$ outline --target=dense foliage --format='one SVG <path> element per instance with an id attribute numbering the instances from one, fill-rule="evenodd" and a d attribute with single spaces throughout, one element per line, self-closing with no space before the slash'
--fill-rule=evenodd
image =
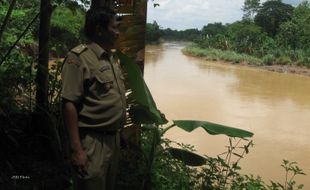
<path id="1" fill-rule="evenodd" d="M 155 20 L 151 25 L 151 23 L 147 23 L 146 28 L 147 33 L 146 34 L 146 42 L 150 43 L 155 42 L 159 42 L 159 40 L 162 34 L 161 33 L 160 27 Z"/>
<path id="2" fill-rule="evenodd" d="M 252 9 L 245 5 L 247 11 L 250 9 L 251 11 L 255 10 L 256 12 L 253 20 L 248 15 L 253 15 L 253 12 L 244 12 L 246 15 L 242 21 L 237 21 L 231 24 L 222 25 L 221 23 L 207 24 L 209 25 L 203 27 L 202 33 L 202 37 L 196 41 L 199 47 L 208 49 L 213 48 L 223 50 L 235 51 L 236 53 L 254 56 L 262 60 L 262 63 L 267 64 L 293 64 L 310 66 L 309 57 L 310 59 L 309 44 L 310 36 L 308 31 L 310 24 L 309 19 L 310 5 L 308 1 L 304 1 L 295 8 L 280 1 L 269 0 L 264 3 L 258 8 L 255 0 Z M 245 1 L 249 3 L 251 1 Z"/>
<path id="3" fill-rule="evenodd" d="M 36 76 L 38 65 L 38 34 L 39 22 L 38 18 L 40 1 L 31 0 L 27 1 L 19 0 L 14 1 L 0 1 L 0 15 L 1 31 L 0 40 L 1 44 L 0 49 L 0 134 L 1 139 L 0 148 L 6 153 L 1 156 L 0 189 L 61 189 L 65 186 L 69 186 L 69 181 L 65 175 L 69 170 L 63 158 L 64 152 L 60 147 L 59 137 L 56 130 L 61 134 L 63 129 L 60 114 L 60 98 L 59 93 L 60 87 L 59 74 L 61 66 L 61 62 L 56 62 L 53 66 L 50 64 L 48 79 L 48 108 L 43 110 L 39 113 L 35 111 Z M 61 55 L 75 44 L 72 43 L 81 41 L 80 34 L 80 29 L 83 23 L 83 9 L 75 4 L 68 1 L 52 1 L 54 13 L 52 17 L 52 24 L 51 28 L 53 36 L 50 42 L 50 55 L 52 59 Z M 9 15 L 9 7 L 12 7 L 12 11 Z"/>
<path id="4" fill-rule="evenodd" d="M 284 3 L 280 0 L 269 0 L 261 4 L 258 0 L 246 0 L 243 7 L 244 15 L 242 20 L 225 25 L 219 22 L 206 24 L 201 30 L 195 29 L 190 29 L 182 31 L 167 29 L 162 29 L 157 25 L 156 29 L 151 31 L 147 30 L 147 35 L 159 34 L 152 40 L 157 41 L 161 38 L 165 40 L 185 40 L 195 42 L 200 49 L 216 49 L 224 51 L 233 51 L 237 53 L 255 57 L 259 60 L 256 64 L 288 64 L 301 65 L 310 67 L 310 4 L 308 0 L 301 3 L 296 7 Z M 193 49 L 187 53 L 193 52 Z"/>
<path id="5" fill-rule="evenodd" d="M 293 7 L 290 5 L 283 3 L 279 0 L 270 0 L 272 1 L 267 1 L 263 3 L 261 7 L 258 10 L 256 15 L 254 19 L 256 25 L 260 26 L 264 32 L 265 32 L 270 36 L 274 37 L 278 32 L 279 26 L 283 23 L 291 19 L 293 11 Z"/>
<path id="6" fill-rule="evenodd" d="M 74 9 L 72 10 L 65 7 L 57 7 L 53 12 L 51 23 L 51 41 L 54 46 L 56 46 L 62 55 L 70 49 L 75 45 L 81 43 L 83 40 L 83 34 L 82 30 L 84 22 L 84 12 L 80 9 Z"/>
<path id="7" fill-rule="evenodd" d="M 0 97 L 4 97 L 0 103 L 1 109 L 12 110 L 6 107 L 10 105 L 11 109 L 16 111 L 13 107 L 17 107 L 15 97 L 18 96 L 23 100 L 28 100 L 28 105 L 33 104 L 33 99 L 29 98 L 32 95 L 30 91 L 35 91 L 30 84 L 35 84 L 34 77 L 36 69 L 36 57 L 38 53 L 38 21 L 36 21 L 19 41 L 8 56 L 3 60 L 5 54 L 8 50 L 16 41 L 25 29 L 25 25 L 29 23 L 32 18 L 38 13 L 38 5 L 37 1 L 32 2 L 28 2 L 17 1 L 8 23 L 4 31 L 1 40 L 1 44 L 0 48 L 1 52 L 1 63 L 0 72 L 1 78 L 10 80 L 0 80 L 5 83 L 1 87 Z M 62 6 L 59 6 L 54 9 L 51 22 L 51 41 L 50 45 L 52 50 L 51 53 L 51 57 L 64 55 L 64 52 L 68 51 L 74 45 L 81 42 L 81 29 L 83 25 L 84 14 L 82 9 L 78 7 L 74 9 Z M 0 21 L 3 21 L 10 3 L 3 3 L 0 8 Z M 27 106 L 30 110 L 33 108 Z M 26 94 L 28 98 L 24 98 Z"/>

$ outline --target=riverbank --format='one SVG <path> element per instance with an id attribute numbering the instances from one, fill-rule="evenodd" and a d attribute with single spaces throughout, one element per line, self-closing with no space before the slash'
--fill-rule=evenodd
<path id="1" fill-rule="evenodd" d="M 191 44 L 182 49 L 182 52 L 186 55 L 190 56 L 199 57 L 203 59 L 208 60 L 216 61 L 220 63 L 237 64 L 245 66 L 255 67 L 259 69 L 263 69 L 275 72 L 284 73 L 289 73 L 301 75 L 310 77 L 310 67 L 302 66 L 298 65 L 298 63 L 287 63 L 287 60 L 281 58 L 273 61 L 267 56 L 260 58 L 244 54 L 239 54 L 235 52 L 231 51 L 226 51 L 215 49 L 205 49 L 201 48 L 194 44 Z"/>

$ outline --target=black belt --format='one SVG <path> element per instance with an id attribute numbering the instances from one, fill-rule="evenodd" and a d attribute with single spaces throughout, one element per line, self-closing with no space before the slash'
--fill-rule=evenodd
<path id="1" fill-rule="evenodd" d="M 118 131 L 119 130 L 103 130 L 101 127 L 101 129 L 86 127 L 80 127 L 79 130 L 80 132 L 85 133 L 95 133 L 105 135 L 116 135 Z"/>

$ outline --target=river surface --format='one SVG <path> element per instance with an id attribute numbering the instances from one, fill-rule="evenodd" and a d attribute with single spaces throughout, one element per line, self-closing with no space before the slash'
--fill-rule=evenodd
<path id="1" fill-rule="evenodd" d="M 183 55 L 181 51 L 185 44 L 171 42 L 158 45 L 150 45 L 146 47 L 146 51 L 144 75 L 147 84 L 154 98 L 158 108 L 165 114 L 169 121 L 180 119 L 203 120 L 248 130 L 253 132 L 254 147 L 250 149 L 250 153 L 241 160 L 242 173 L 260 175 L 267 183 L 271 180 L 283 183 L 285 179 L 285 173 L 281 166 L 283 158 L 295 162 L 309 175 L 296 177 L 296 181 L 305 185 L 304 190 L 310 189 L 310 77 L 272 72 L 260 69 L 209 61 L 198 58 Z M 197 129 L 191 133 L 184 132 L 180 129 L 174 128 L 167 132 L 166 137 L 176 141 L 194 145 L 198 153 L 210 156 L 215 156 L 225 151 L 225 147 L 228 143 L 228 138 L 224 136 L 211 136 L 201 129 Z"/>

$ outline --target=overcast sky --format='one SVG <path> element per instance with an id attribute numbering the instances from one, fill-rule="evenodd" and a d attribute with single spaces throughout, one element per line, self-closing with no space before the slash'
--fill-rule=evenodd
<path id="1" fill-rule="evenodd" d="M 161 4 L 155 8 L 153 6 L 153 1 L 149 0 L 148 4 L 147 21 L 148 23 L 152 23 L 155 19 L 158 24 L 164 28 L 169 28 L 173 29 L 182 30 L 192 28 L 202 29 L 201 28 L 209 23 L 219 22 L 226 23 L 231 23 L 238 20 L 241 20 L 243 13 L 241 9 L 244 3 L 244 0 L 155 0 L 155 2 Z M 303 0 L 283 0 L 283 2 L 289 3 L 296 6 Z M 266 0 L 261 0 L 262 2 Z"/>

